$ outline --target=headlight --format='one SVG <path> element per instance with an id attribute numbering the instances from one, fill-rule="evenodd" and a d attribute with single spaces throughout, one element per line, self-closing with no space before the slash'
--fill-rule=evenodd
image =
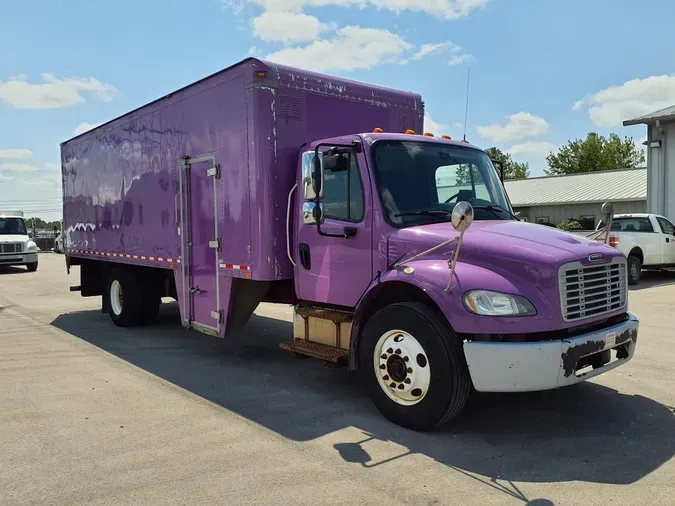
<path id="1" fill-rule="evenodd" d="M 536 315 L 536 310 L 530 301 L 523 297 L 485 290 L 475 290 L 465 293 L 463 298 L 466 308 L 474 314 L 492 316 L 527 316 Z"/>
<path id="2" fill-rule="evenodd" d="M 36 243 L 32 241 L 28 241 L 26 245 L 26 251 L 29 252 L 35 252 L 37 251 L 37 247 Z"/>

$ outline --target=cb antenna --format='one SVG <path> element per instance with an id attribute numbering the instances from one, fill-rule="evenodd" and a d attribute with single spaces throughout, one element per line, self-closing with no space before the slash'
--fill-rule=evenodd
<path id="1" fill-rule="evenodd" d="M 466 135 L 468 116 L 469 100 L 470 84 L 471 68 L 469 65 L 468 70 L 467 80 L 466 101 L 465 112 L 464 131 L 463 140 L 466 141 Z"/>

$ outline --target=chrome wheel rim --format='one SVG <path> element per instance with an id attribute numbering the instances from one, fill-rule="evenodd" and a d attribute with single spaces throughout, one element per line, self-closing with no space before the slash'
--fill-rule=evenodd
<path id="1" fill-rule="evenodd" d="M 121 285 L 118 280 L 113 280 L 111 284 L 110 291 L 110 298 L 111 308 L 115 315 L 118 316 L 122 313 L 123 305 L 123 298 L 122 289 Z"/>
<path id="2" fill-rule="evenodd" d="M 419 342 L 409 333 L 399 330 L 391 330 L 382 335 L 375 346 L 373 361 L 375 372 L 379 385 L 387 396 L 399 405 L 412 406 L 421 402 L 429 391 L 431 376 L 427 353 Z"/>

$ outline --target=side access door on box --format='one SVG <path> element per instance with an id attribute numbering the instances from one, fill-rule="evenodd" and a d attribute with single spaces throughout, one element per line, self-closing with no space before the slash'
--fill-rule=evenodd
<path id="1" fill-rule="evenodd" d="M 183 325 L 211 335 L 220 336 L 224 317 L 220 303 L 220 282 L 218 257 L 222 242 L 219 232 L 218 213 L 217 182 L 220 176 L 220 168 L 214 155 L 193 157 L 184 157 L 181 161 L 179 188 L 181 202 L 180 211 L 180 223 L 184 224 L 181 231 L 182 285 L 180 296 L 184 312 Z"/>

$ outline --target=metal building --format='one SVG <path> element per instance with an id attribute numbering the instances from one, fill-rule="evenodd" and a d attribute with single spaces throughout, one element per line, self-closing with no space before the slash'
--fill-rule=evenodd
<path id="1" fill-rule="evenodd" d="M 596 172 L 558 176 L 538 177 L 520 180 L 505 181 L 505 186 L 513 207 L 522 219 L 533 222 L 557 225 L 564 220 L 575 219 L 582 223 L 584 230 L 594 230 L 601 217 L 600 209 L 603 203 L 609 201 L 614 204 L 615 213 L 644 213 L 647 208 L 647 168 L 630 169 Z M 675 171 L 671 177 L 675 178 Z"/>
<path id="2" fill-rule="evenodd" d="M 647 125 L 647 163 L 648 169 L 647 184 L 647 212 L 663 215 L 671 220 L 675 220 L 675 105 L 643 116 L 623 122 L 624 126 L 643 124 Z"/>

